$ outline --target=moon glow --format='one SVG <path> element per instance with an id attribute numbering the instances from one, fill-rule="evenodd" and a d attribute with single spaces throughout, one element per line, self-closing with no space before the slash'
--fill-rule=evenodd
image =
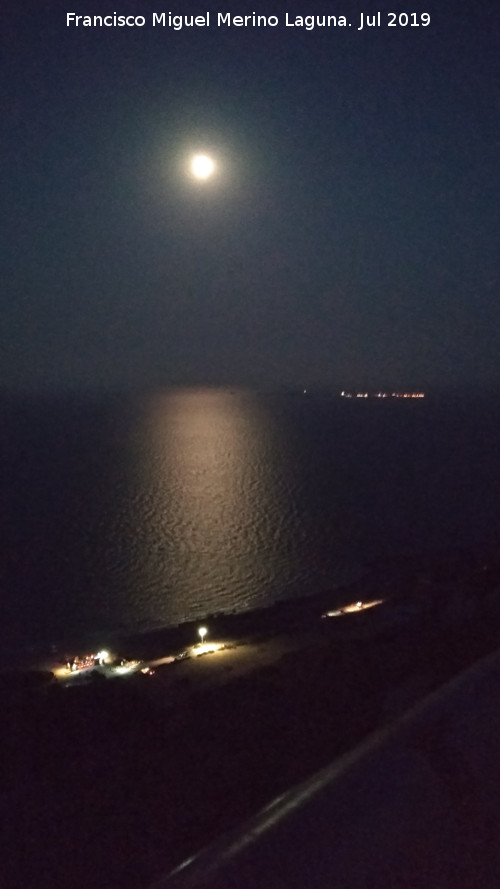
<path id="1" fill-rule="evenodd" d="M 206 155 L 196 155 L 192 158 L 191 165 L 191 172 L 196 178 L 204 180 L 210 177 L 213 173 L 215 169 L 215 165 L 212 159 Z"/>

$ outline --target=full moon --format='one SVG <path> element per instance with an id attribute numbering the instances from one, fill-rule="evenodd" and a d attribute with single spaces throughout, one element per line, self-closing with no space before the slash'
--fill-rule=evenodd
<path id="1" fill-rule="evenodd" d="M 191 170 L 194 176 L 199 179 L 207 179 L 213 174 L 215 167 L 213 160 L 208 155 L 196 155 L 192 158 L 191 165 Z"/>

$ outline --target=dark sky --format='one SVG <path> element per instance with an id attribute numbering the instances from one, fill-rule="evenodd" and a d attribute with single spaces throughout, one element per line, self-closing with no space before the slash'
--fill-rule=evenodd
<path id="1" fill-rule="evenodd" d="M 4 389 L 108 389 L 188 383 L 243 384 L 262 386 L 488 386 L 500 384 L 500 278 L 499 274 L 500 24 L 497 2 L 428 2 L 392 8 L 431 14 L 429 27 L 387 27 L 389 7 L 371 2 L 310 4 L 277 0 L 170 7 L 174 14 L 211 14 L 211 28 L 152 28 L 152 12 L 169 12 L 168 6 L 146 0 L 105 2 L 37 1 L 3 12 L 2 215 L 7 228 L 2 243 L 2 340 L 0 384 Z M 66 28 L 66 12 L 145 15 L 145 28 Z M 195 150 L 214 152 L 219 173 L 210 183 L 194 184 L 184 172 L 188 157 Z M 218 28 L 216 12 L 248 13 L 279 16 L 278 28 Z M 352 28 L 285 28 L 285 14 L 345 14 Z M 380 9 L 383 27 L 358 29 L 361 14 Z"/>

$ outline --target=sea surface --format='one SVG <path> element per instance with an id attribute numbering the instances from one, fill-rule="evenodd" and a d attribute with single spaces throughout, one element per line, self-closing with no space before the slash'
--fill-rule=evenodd
<path id="1" fill-rule="evenodd" d="M 335 396 L 308 394 L 273 395 L 226 389 L 178 389 L 125 398 L 11 398 L 0 405 L 2 513 L 0 627 L 3 661 L 23 648 L 178 624 L 213 613 L 254 609 L 288 597 L 303 596 L 337 586 L 359 576 L 372 563 L 392 557 L 494 545 L 500 530 L 500 404 L 482 401 L 348 401 Z"/>

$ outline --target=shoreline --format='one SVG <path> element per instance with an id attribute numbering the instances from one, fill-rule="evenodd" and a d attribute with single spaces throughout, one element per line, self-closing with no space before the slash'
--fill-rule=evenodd
<path id="1" fill-rule="evenodd" d="M 169 654 L 175 655 L 199 642 L 198 629 L 202 625 L 207 627 L 209 639 L 225 639 L 231 642 L 239 642 L 303 631 L 315 632 L 322 613 L 336 609 L 340 609 L 357 601 L 383 600 L 385 612 L 391 604 L 409 607 L 432 607 L 432 601 L 448 595 L 447 586 L 450 581 L 463 585 L 482 571 L 486 559 L 496 571 L 496 562 L 485 553 L 472 552 L 435 555 L 423 554 L 418 557 L 399 557 L 369 566 L 360 578 L 315 593 L 276 601 L 260 608 L 236 612 L 215 612 L 194 620 L 188 620 L 179 624 L 133 630 L 119 629 L 85 634 L 52 644 L 31 645 L 29 649 L 21 650 L 0 666 L 0 671 L 31 669 L 49 669 L 66 661 L 69 657 L 100 649 L 112 650 L 126 659 L 154 660 Z"/>
<path id="2" fill-rule="evenodd" d="M 288 633 L 314 631 L 323 612 L 348 605 L 359 598 L 365 599 L 372 594 L 365 576 L 357 581 L 316 593 L 299 597 L 275 601 L 271 605 L 239 612 L 215 612 L 194 620 L 189 620 L 179 624 L 135 630 L 101 631 L 54 644 L 31 646 L 29 650 L 21 652 L 8 663 L 0 667 L 0 673 L 12 669 L 49 669 L 66 660 L 68 656 L 104 648 L 112 650 L 126 659 L 155 660 L 169 654 L 175 655 L 199 643 L 198 630 L 199 626 L 207 626 L 209 639 L 226 639 L 232 643 L 271 637 Z"/>
<path id="3" fill-rule="evenodd" d="M 368 734 L 395 719 L 436 688 L 500 644 L 500 561 L 473 571 L 430 577 L 420 572 L 400 572 L 400 582 L 386 572 L 360 583 L 242 615 L 218 615 L 204 622 L 211 629 L 206 641 L 226 646 L 206 656 L 187 657 L 174 664 L 166 654 L 175 645 L 193 647 L 200 621 L 121 639 L 129 655 L 161 656 L 145 677 L 137 668 L 122 681 L 94 672 L 95 682 L 57 682 L 53 674 L 6 676 L 1 689 L 9 726 L 4 753 L 8 764 L 0 790 L 10 813 L 7 821 L 11 848 L 16 851 L 18 835 L 29 834 L 31 859 L 20 854 L 12 860 L 12 873 L 34 866 L 38 877 L 23 882 L 44 889 L 66 883 L 101 888 L 150 886 L 159 877 L 361 742 Z M 341 616 L 323 619 L 321 615 L 340 600 L 352 605 Z M 358 608 L 357 600 L 369 606 L 369 592 L 387 601 L 377 607 Z M 110 859 L 109 848 L 125 849 L 124 855 Z M 78 857 L 84 842 L 86 859 Z M 44 865 L 48 854 L 53 870 Z M 47 844 L 47 822 L 52 830 Z"/>

